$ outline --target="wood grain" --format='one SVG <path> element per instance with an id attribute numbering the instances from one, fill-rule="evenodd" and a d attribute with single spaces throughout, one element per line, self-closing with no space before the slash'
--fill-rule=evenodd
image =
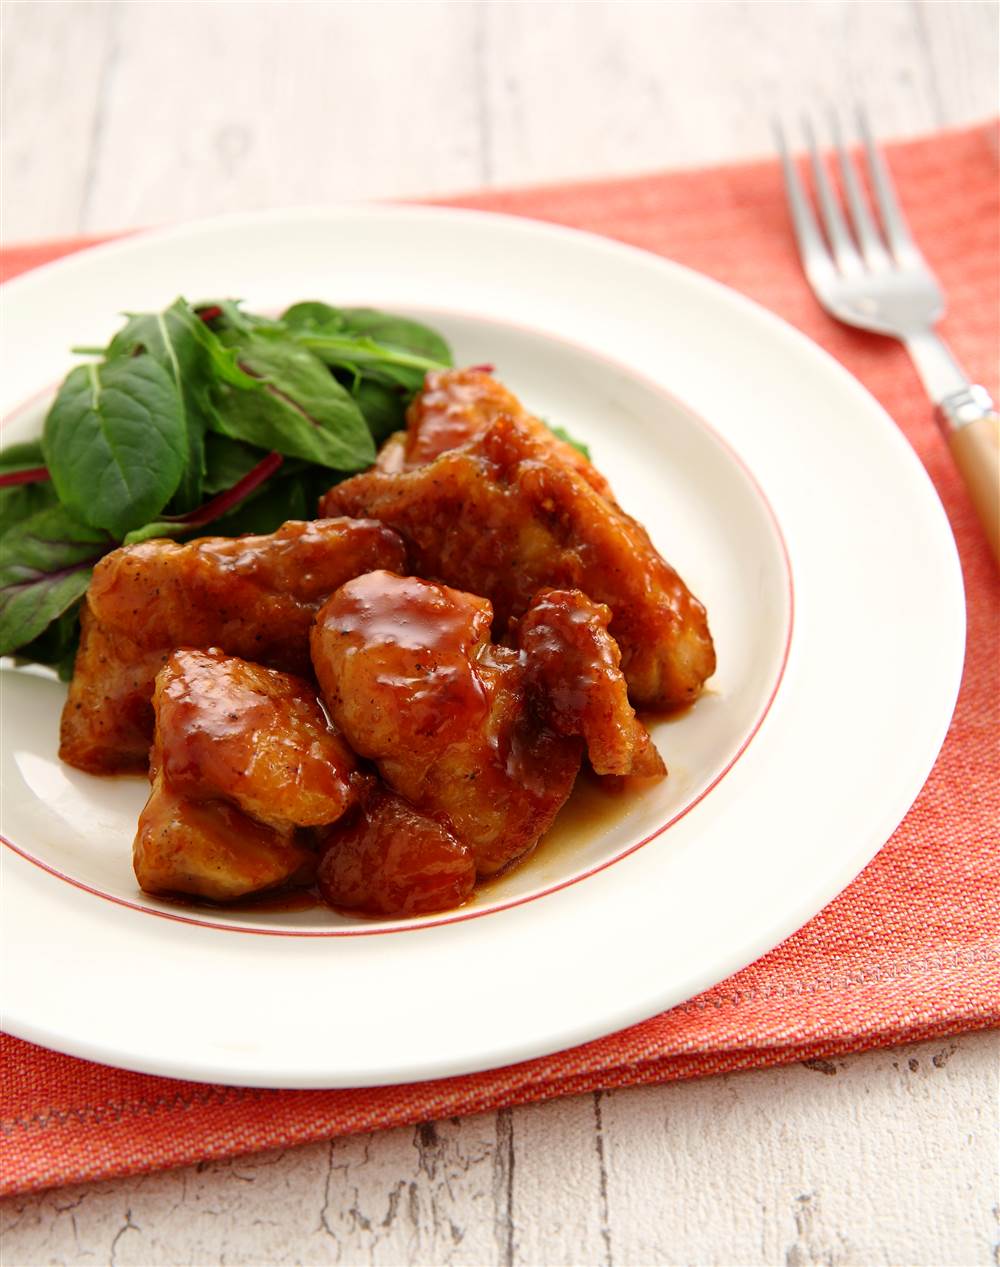
<path id="1" fill-rule="evenodd" d="M 997 109 L 997 6 L 993 3 L 555 3 L 269 3 L 57 3 L 9 0 L 3 7 L 4 234 L 7 241 L 155 224 L 227 211 L 362 198 L 430 195 L 494 184 L 524 184 L 770 154 L 769 117 L 795 119 L 802 108 L 864 97 L 881 136 L 907 135 L 988 115 Z"/>
<path id="2" fill-rule="evenodd" d="M 105 82 L 116 61 L 112 36 L 115 11 L 107 5 L 54 3 L 0 5 L 2 108 L 0 112 L 0 183 L 2 187 L 2 225 L 5 238 L 35 239 L 72 234 L 82 228 L 99 149 L 103 117 L 101 103 Z"/>
<path id="3" fill-rule="evenodd" d="M 994 1262 L 998 1037 L 978 1035 L 808 1065 L 572 1099 L 108 1183 L 80 1185 L 0 1203 L 6 1263 L 21 1265 L 107 1263 L 117 1267 L 189 1264 L 401 1264 L 512 1267 L 581 1263 L 613 1267 L 670 1264 L 812 1267 L 976 1267 Z"/>
<path id="4" fill-rule="evenodd" d="M 2 231 L 8 241 L 152 224 L 232 210 L 359 198 L 431 195 L 481 186 L 558 180 L 770 154 L 769 117 L 863 96 L 881 137 L 916 133 L 994 114 L 998 104 L 996 3 L 441 3 L 73 3 L 8 0 L 2 7 Z M 999 1040 L 985 1035 L 801 1067 L 585 1097 L 104 1184 L 82 1185 L 3 1203 L 4 1261 L 13 1264 L 497 1264 L 783 1264 L 793 1267 L 893 1264 L 965 1267 L 1000 1262 L 995 1198 Z"/>

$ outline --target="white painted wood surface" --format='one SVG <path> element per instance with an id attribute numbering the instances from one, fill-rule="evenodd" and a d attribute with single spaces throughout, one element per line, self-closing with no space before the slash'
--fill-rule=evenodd
<path id="1" fill-rule="evenodd" d="M 111 1264 L 128 1267 L 186 1264 L 378 1264 L 462 1265 L 597 1264 L 607 1267 L 678 1264 L 813 1267 L 964 1267 L 996 1262 L 997 1045 L 993 1035 L 978 1035 L 839 1060 L 653 1088 L 614 1092 L 397 1130 L 105 1184 L 80 1185 L 3 1202 L 5 1264 Z"/>
<path id="2" fill-rule="evenodd" d="M 770 154 L 769 116 L 795 118 L 802 107 L 865 98 L 882 136 L 907 135 L 990 115 L 997 110 L 997 4 L 960 1 L 901 3 L 447 3 L 431 0 L 337 3 L 67 3 L 62 0 L 5 0 L 3 12 L 3 230 L 8 241 L 155 224 L 231 210 L 347 199 L 438 194 L 489 185 L 521 184 Z"/>
<path id="3" fill-rule="evenodd" d="M 74 3 L 7 0 L 3 3 L 2 232 L 8 242 L 158 223 L 229 210 L 373 197 L 414 196 L 712 162 L 769 153 L 768 115 L 794 117 L 803 106 L 864 97 L 882 136 L 908 135 L 988 116 L 998 111 L 996 3 L 437 3 Z M 826 1063 L 568 1100 L 113 1183 L 80 1186 L 2 1203 L 5 1264 L 585 1264 L 955 1265 L 1000 1264 L 997 1160 L 999 1043 L 995 1035 L 980 1035 Z"/>

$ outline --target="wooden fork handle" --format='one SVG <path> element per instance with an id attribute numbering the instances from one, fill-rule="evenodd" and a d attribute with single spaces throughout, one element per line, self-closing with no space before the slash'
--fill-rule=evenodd
<path id="1" fill-rule="evenodd" d="M 1000 565 L 1000 415 L 994 410 L 966 423 L 949 433 L 948 440 L 952 455 L 961 474 L 996 561 Z"/>

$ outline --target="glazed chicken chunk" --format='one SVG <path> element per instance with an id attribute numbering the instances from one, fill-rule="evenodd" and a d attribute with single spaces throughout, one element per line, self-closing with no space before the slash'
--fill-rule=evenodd
<path id="1" fill-rule="evenodd" d="M 316 854 L 294 834 L 279 832 L 255 821 L 225 801 L 198 802 L 177 794 L 158 775 L 154 780 L 151 795 L 140 816 L 133 851 L 133 868 L 141 889 L 158 896 L 187 895 L 213 902 L 224 903 L 289 883 L 307 884 L 314 878 Z"/>
<path id="2" fill-rule="evenodd" d="M 468 370 L 429 374 L 423 391 L 409 408 L 407 433 L 389 439 L 375 467 L 332 488 L 321 501 L 322 514 L 370 515 L 395 529 L 405 540 L 413 572 L 489 598 L 501 630 L 511 617 L 521 617 L 540 588 L 577 588 L 612 610 L 610 631 L 621 651 L 621 664 L 633 703 L 657 709 L 693 701 L 715 668 L 715 655 L 704 608 L 653 546 L 644 528 L 617 505 L 604 479 L 582 455 L 558 439 L 495 380 L 482 371 Z"/>
<path id="3" fill-rule="evenodd" d="M 301 679 L 214 651 L 177 650 L 156 677 L 154 704 L 156 724 L 150 771 L 152 793 L 140 817 L 133 853 L 134 870 L 141 887 L 153 893 L 186 893 L 220 902 L 293 880 L 309 880 L 316 856 L 302 829 L 330 825 L 359 800 L 369 779 L 358 771 L 354 755 L 329 724 L 311 687 Z"/>
<path id="4" fill-rule="evenodd" d="M 542 700 L 546 721 L 556 733 L 584 738 L 590 763 L 597 775 L 662 777 L 667 770 L 644 725 L 638 720 L 628 700 L 626 683 L 621 672 L 619 648 L 608 631 L 612 613 L 607 606 L 595 603 L 578 590 L 545 590 L 538 594 L 516 626 L 516 639 L 525 660 L 527 679 L 535 700 Z"/>
<path id="5" fill-rule="evenodd" d="M 627 701 L 614 652 L 601 644 L 601 662 L 589 677 L 578 660 L 579 622 L 586 640 L 611 642 L 606 629 L 607 616 L 578 591 L 547 595 L 535 618 L 526 613 L 525 646 L 503 647 L 489 642 L 493 615 L 489 601 L 436 584 L 380 570 L 347 583 L 321 608 L 312 632 L 313 665 L 331 715 L 355 752 L 374 761 L 385 782 L 414 808 L 447 828 L 471 853 L 479 876 L 493 875 L 533 848 L 568 797 L 581 763 L 585 740 L 607 773 L 661 775 L 664 767 Z M 551 661 L 561 644 L 565 650 L 563 673 Z"/>
<path id="6" fill-rule="evenodd" d="M 366 519 L 328 519 L 311 522 L 289 522 L 272 535 L 200 539 L 183 544 L 156 539 L 114 551 L 96 565 L 81 618 L 81 641 L 61 727 L 60 757 L 78 768 L 97 774 L 145 771 L 153 729 L 152 687 L 156 675 L 176 647 L 214 647 L 287 672 L 309 673 L 308 631 L 316 610 L 333 591 L 350 578 L 379 567 L 403 568 L 404 550 L 400 537 L 382 524 Z"/>
<path id="7" fill-rule="evenodd" d="M 514 395 L 487 372 L 469 368 L 428 374 L 422 391 L 414 399 L 407 413 L 408 430 L 394 434 L 379 452 L 376 468 L 388 472 L 417 469 L 448 451 L 462 446 L 482 435 L 500 415 L 516 419 L 546 453 L 549 462 L 574 471 L 604 497 L 612 496 L 606 479 L 580 450 L 558 437 L 539 419 L 528 413 Z"/>
<path id="8" fill-rule="evenodd" d="M 470 847 L 459 841 L 448 824 L 418 811 L 403 798 L 379 785 L 358 809 L 343 818 L 324 835 L 317 877 L 318 888 L 329 905 L 344 911 L 370 916 L 415 916 L 460 906 L 471 895 L 476 879 L 476 862 Z"/>

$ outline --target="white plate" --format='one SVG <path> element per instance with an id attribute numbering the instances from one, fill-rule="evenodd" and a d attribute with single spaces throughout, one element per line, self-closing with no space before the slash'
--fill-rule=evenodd
<path id="1" fill-rule="evenodd" d="M 854 379 L 804 337 L 750 302 L 683 268 L 597 238 L 536 223 L 466 212 L 398 207 L 286 212 L 210 221 L 97 249 L 36 271 L 5 288 L 4 443 L 38 431 L 50 388 L 67 370 L 69 345 L 101 342 L 123 311 L 165 306 L 179 291 L 192 298 L 237 294 L 264 311 L 307 296 L 421 313 L 450 336 L 460 363 L 490 362 L 531 408 L 586 440 L 619 496 L 707 604 L 721 667 L 697 707 L 653 730 L 672 772 L 667 782 L 625 802 L 584 787 L 533 859 L 454 915 L 412 923 L 358 924 L 323 910 L 201 912 L 154 901 L 137 891 L 128 855 L 144 782 L 94 779 L 61 765 L 54 754 L 63 687 L 39 674 L 4 668 L 3 772 L 5 1027 L 17 1035 L 71 1053 L 147 1072 L 241 1084 L 296 1087 L 370 1085 L 469 1072 L 555 1051 L 647 1017 L 716 982 L 784 939 L 836 894 L 875 854 L 918 793 L 944 737 L 957 693 L 964 645 L 964 595 L 951 532 L 928 478 L 890 419 Z"/>

